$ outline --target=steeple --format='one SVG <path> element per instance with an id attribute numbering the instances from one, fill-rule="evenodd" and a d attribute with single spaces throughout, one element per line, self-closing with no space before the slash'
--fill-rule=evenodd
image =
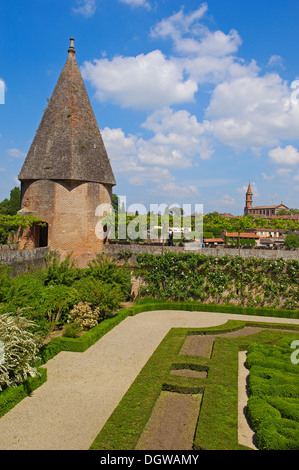
<path id="1" fill-rule="evenodd" d="M 250 181 L 249 180 L 248 188 L 246 194 L 246 199 L 244 211 L 244 215 L 247 215 L 249 213 L 249 209 L 252 208 L 253 200 L 253 193 L 251 189 Z"/>
<path id="2" fill-rule="evenodd" d="M 112 169 L 94 113 L 75 57 L 74 37 L 71 37 L 68 52 L 68 56 L 51 98 L 45 111 L 19 176 L 19 181 L 34 180 L 51 180 L 86 181 L 112 185 L 116 184 Z"/>

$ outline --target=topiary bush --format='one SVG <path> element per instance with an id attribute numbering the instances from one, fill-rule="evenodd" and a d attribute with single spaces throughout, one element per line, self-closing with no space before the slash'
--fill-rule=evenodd
<path id="1" fill-rule="evenodd" d="M 249 397 L 247 407 L 247 413 L 250 425 L 256 434 L 256 442 L 259 449 L 264 450 L 299 450 L 299 374 L 298 365 L 291 363 L 291 339 L 284 338 L 278 341 L 276 345 L 264 344 L 253 344 L 249 346 L 246 364 L 250 371 L 248 385 Z"/>

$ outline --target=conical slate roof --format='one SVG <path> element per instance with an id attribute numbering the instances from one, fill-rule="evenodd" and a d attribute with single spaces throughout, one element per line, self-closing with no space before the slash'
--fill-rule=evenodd
<path id="1" fill-rule="evenodd" d="M 19 181 L 43 179 L 87 181 L 115 185 L 116 183 L 104 144 L 75 56 L 74 39 L 71 37 L 71 44 L 68 50 L 68 57 L 47 107 L 19 175 Z"/>

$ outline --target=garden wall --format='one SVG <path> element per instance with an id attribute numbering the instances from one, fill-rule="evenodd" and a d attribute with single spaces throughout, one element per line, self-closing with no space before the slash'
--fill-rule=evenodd
<path id="1" fill-rule="evenodd" d="M 195 251 L 203 255 L 219 257 L 225 256 L 229 256 L 233 257 L 240 256 L 244 258 L 253 258 L 275 260 L 281 258 L 287 261 L 291 260 L 295 260 L 299 261 L 299 249 L 276 249 L 254 248 L 240 248 L 242 249 L 227 247 L 212 247 L 208 248 L 202 248 Z M 103 246 L 103 252 L 117 258 L 120 252 L 131 251 L 133 256 L 129 258 L 129 263 L 133 265 L 136 263 L 136 257 L 138 254 L 149 253 L 157 255 L 162 253 L 162 245 L 148 244 L 111 243 Z M 164 253 L 167 251 L 178 254 L 181 253 L 189 253 L 190 251 L 185 249 L 185 247 L 177 246 L 170 247 L 165 245 L 163 248 Z"/>
<path id="2" fill-rule="evenodd" d="M 11 274 L 13 276 L 21 274 L 30 271 L 38 269 L 45 268 L 46 266 L 45 256 L 49 251 L 48 247 L 39 248 L 28 250 L 17 250 L 15 245 L 6 245 L 0 247 L 0 262 L 4 265 L 10 265 L 12 269 Z"/>

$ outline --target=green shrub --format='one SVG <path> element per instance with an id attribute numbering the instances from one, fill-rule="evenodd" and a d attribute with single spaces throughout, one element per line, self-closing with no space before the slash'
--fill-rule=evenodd
<path id="1" fill-rule="evenodd" d="M 271 419 L 272 420 L 281 418 L 279 411 L 274 407 L 269 404 L 266 399 L 258 396 L 250 396 L 248 400 L 247 407 L 247 416 L 250 424 L 253 430 L 257 431 L 261 423 L 267 419 Z"/>
<path id="2" fill-rule="evenodd" d="M 283 418 L 291 419 L 295 421 L 299 422 L 299 400 L 295 398 L 279 397 L 273 397 L 267 396 L 265 398 L 269 404 L 276 408 L 280 413 Z"/>
<path id="3" fill-rule="evenodd" d="M 256 441 L 257 445 L 260 450 L 299 450 L 299 426 L 296 422 L 281 418 L 283 419 L 275 420 L 265 419 L 261 424 L 256 434 Z"/>
<path id="4" fill-rule="evenodd" d="M 44 288 L 43 281 L 34 277 L 29 274 L 23 274 L 18 276 L 13 279 L 7 292 L 7 305 L 6 310 L 11 311 L 15 311 L 19 309 L 28 308 L 36 308 L 42 295 Z"/>
<path id="5" fill-rule="evenodd" d="M 71 260 L 71 255 L 69 255 L 61 262 L 61 256 L 55 252 L 50 252 L 47 258 L 48 267 L 47 268 L 44 281 L 45 285 L 52 284 L 62 284 L 70 286 L 75 280 L 80 278 L 80 269 L 76 267 L 75 261 Z"/>
<path id="6" fill-rule="evenodd" d="M 124 300 L 124 295 L 119 286 L 109 284 L 92 277 L 86 277 L 74 283 L 73 287 L 78 291 L 80 302 L 88 302 L 92 308 L 98 308 L 100 312 L 99 319 L 102 320 L 112 315 L 120 306 L 120 302 Z"/>
<path id="7" fill-rule="evenodd" d="M 129 270 L 125 268 L 117 266 L 104 257 L 100 257 L 91 261 L 88 265 L 88 269 L 86 271 L 86 276 L 90 276 L 96 279 L 101 281 L 106 284 L 110 284 L 113 286 L 119 286 L 125 300 L 129 300 L 131 291 L 131 275 Z"/>
<path id="8" fill-rule="evenodd" d="M 82 326 L 78 323 L 76 322 L 72 322 L 74 323 L 69 323 L 64 326 L 63 336 L 65 337 L 74 338 L 78 338 L 82 332 L 83 330 Z"/>
<path id="9" fill-rule="evenodd" d="M 79 294 L 75 288 L 62 284 L 49 284 L 44 288 L 40 298 L 39 305 L 39 311 L 47 318 L 49 322 L 53 325 L 66 322 L 66 316 L 69 311 L 80 299 Z"/>
<path id="10" fill-rule="evenodd" d="M 247 411 L 249 421 L 256 434 L 257 447 L 262 450 L 299 450 L 299 377 L 297 365 L 292 364 L 290 359 L 291 351 L 290 345 L 293 338 L 285 338 L 279 340 L 276 345 L 266 344 L 253 344 L 249 346 L 246 364 L 250 371 L 248 386 L 249 397 Z"/>
<path id="11" fill-rule="evenodd" d="M 0 302 L 4 302 L 7 301 L 8 296 L 8 292 L 11 286 L 12 282 L 12 280 L 10 276 L 11 271 L 11 267 L 8 265 L 2 265 L 0 262 Z"/>

